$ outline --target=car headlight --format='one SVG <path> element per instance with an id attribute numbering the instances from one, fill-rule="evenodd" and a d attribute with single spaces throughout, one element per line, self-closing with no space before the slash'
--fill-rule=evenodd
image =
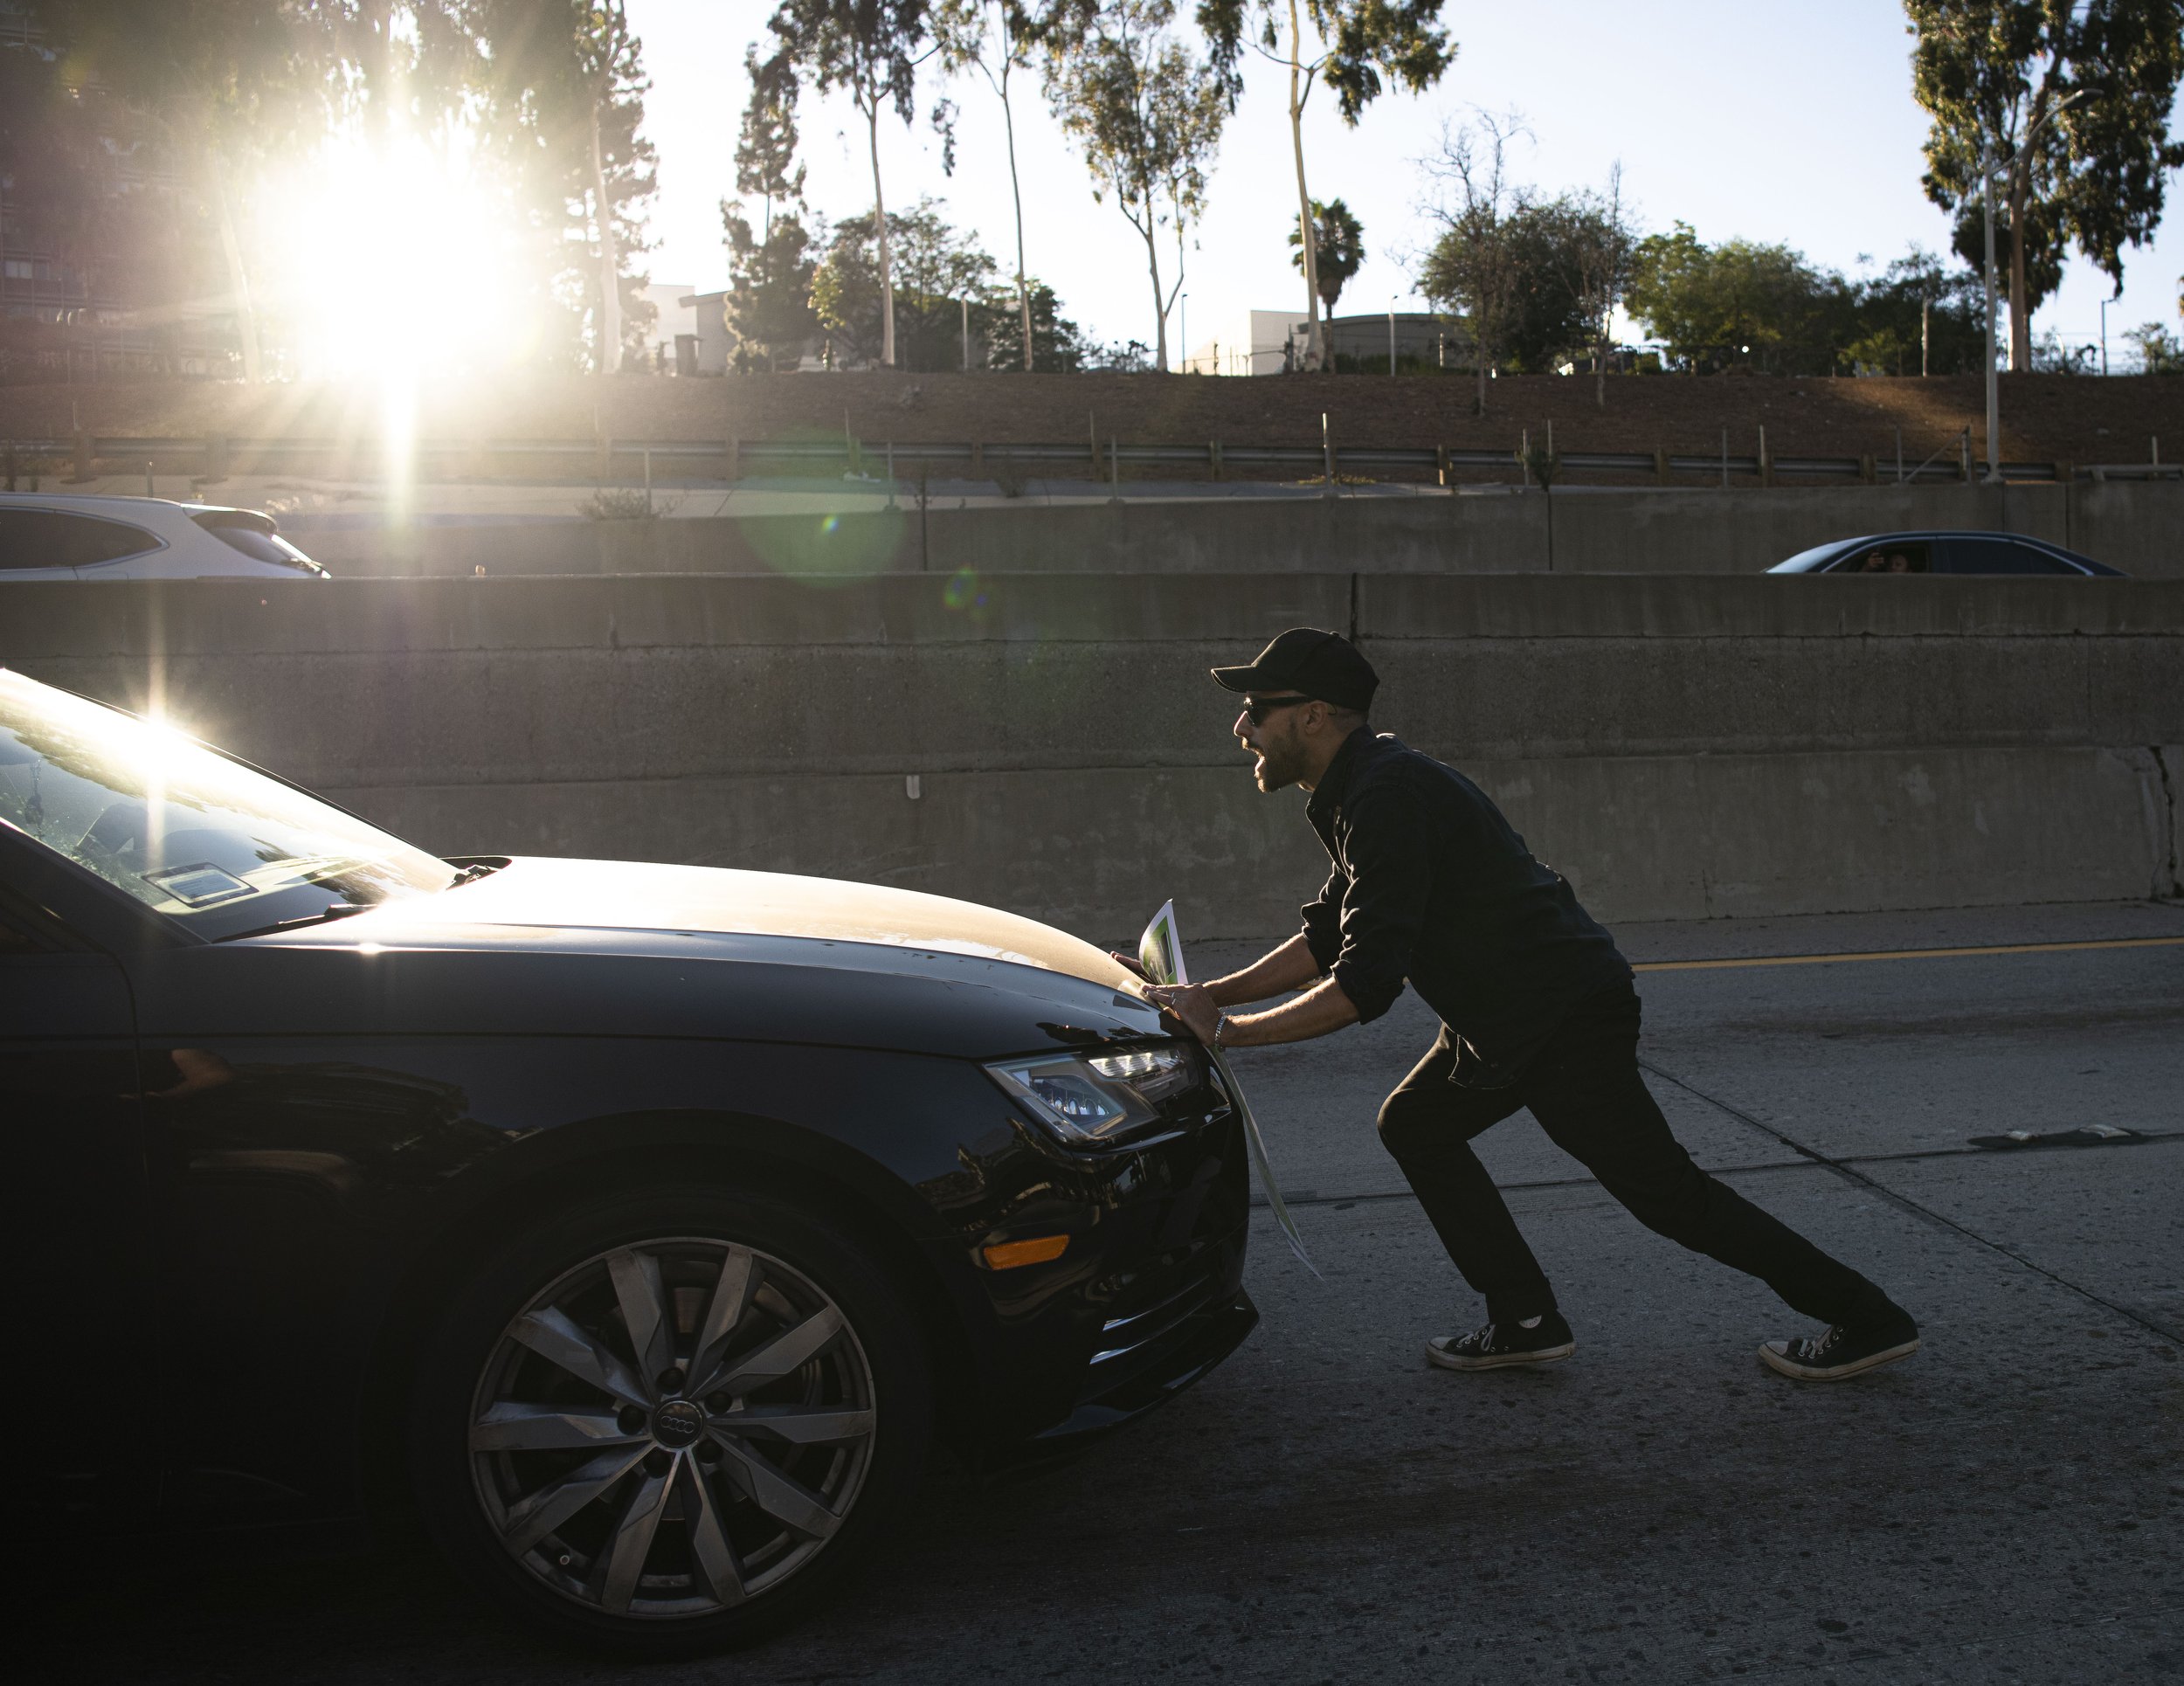
<path id="1" fill-rule="evenodd" d="M 1159 1120 L 1159 1104 L 1203 1081 L 1204 1060 L 1196 1045 L 1178 1042 L 1142 1048 L 1045 1056 L 1000 1062 L 985 1068 L 995 1081 L 1067 1146 L 1099 1147 L 1113 1145 Z"/>

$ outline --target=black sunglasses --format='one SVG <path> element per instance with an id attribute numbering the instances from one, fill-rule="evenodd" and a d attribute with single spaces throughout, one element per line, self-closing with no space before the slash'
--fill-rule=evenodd
<path id="1" fill-rule="evenodd" d="M 1318 700 L 1309 696 L 1296 695 L 1268 698 L 1247 698 L 1242 709 L 1254 727 L 1262 725 L 1269 714 L 1278 709 Z"/>

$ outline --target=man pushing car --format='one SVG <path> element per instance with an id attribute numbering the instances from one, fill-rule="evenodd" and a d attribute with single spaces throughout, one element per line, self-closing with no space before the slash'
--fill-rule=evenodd
<path id="1" fill-rule="evenodd" d="M 1303 910 L 1303 929 L 1251 967 L 1203 985 L 1151 987 L 1148 993 L 1212 1046 L 1227 1048 L 1302 1041 L 1379 1017 L 1408 982 L 1442 1022 L 1435 1043 L 1380 1108 L 1379 1130 L 1465 1280 L 1485 1298 L 1487 1323 L 1467 1334 L 1434 1336 L 1426 1345 L 1432 1364 L 1463 1372 L 1553 1362 L 1571 1356 L 1576 1343 L 1545 1276 L 1469 1143 L 1522 1108 L 1648 1228 L 1766 1282 L 1792 1309 L 1828 1326 L 1820 1336 L 1765 1342 L 1759 1356 L 1780 1373 L 1807 1380 L 1837 1380 L 1911 1355 L 1919 1344 L 1914 1320 L 1876 1287 L 1700 1169 L 1674 1137 L 1642 1080 L 1635 1057 L 1641 1010 L 1628 964 L 1560 876 L 1534 858 L 1491 800 L 1467 777 L 1366 723 L 1378 676 L 1358 650 L 1336 632 L 1296 627 L 1278 636 L 1250 665 L 1212 669 L 1216 682 L 1245 699 L 1232 730 L 1253 756 L 1261 792 L 1297 784 L 1311 793 L 1305 812 L 1333 863 L 1325 888 Z M 1226 1011 L 1302 990 L 1280 1005 L 1241 1015 Z"/>

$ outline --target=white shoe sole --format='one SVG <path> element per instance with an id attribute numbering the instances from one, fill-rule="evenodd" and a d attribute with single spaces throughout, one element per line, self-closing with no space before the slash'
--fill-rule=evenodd
<path id="1" fill-rule="evenodd" d="M 1426 1349 L 1429 1364 L 1445 1369 L 1461 1372 L 1482 1372 L 1497 1368 L 1541 1365 L 1559 1362 L 1571 1357 L 1575 1351 L 1574 1340 L 1558 1346 L 1519 1353 L 1510 1353 L 1484 1358 L 1462 1358 L 1447 1355 L 1428 1343 Z"/>
<path id="2" fill-rule="evenodd" d="M 1787 1358 L 1787 1342 L 1767 1342 L 1758 1349 L 1761 1361 L 1780 1374 L 1796 1379 L 1810 1381 L 1838 1381 L 1910 1357 L 1918 1350 L 1921 1342 L 1915 1337 L 1910 1341 L 1842 1365 L 1817 1367 L 1797 1364 Z"/>

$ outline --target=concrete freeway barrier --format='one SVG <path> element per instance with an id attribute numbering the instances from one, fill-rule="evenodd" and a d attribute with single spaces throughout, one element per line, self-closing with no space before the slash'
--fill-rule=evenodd
<path id="1" fill-rule="evenodd" d="M 1351 629 L 1385 674 L 1377 723 L 1473 772 L 1606 917 L 1633 919 L 2176 895 L 2184 734 L 2184 582 L 1262 573 L 992 575 L 981 577 L 661 577 L 9 586 L 0 599 L 0 661 L 48 681 L 129 705 L 156 696 L 192 728 L 437 850 L 597 853 L 869 878 L 1002 904 L 1099 937 L 1126 934 L 1170 894 L 1205 936 L 1278 933 L 1325 870 L 1292 792 L 1261 798 L 1227 731 L 1233 711 L 1204 673 L 1294 623 Z"/>
<path id="2" fill-rule="evenodd" d="M 1869 533 L 1937 527 L 2024 532 L 2077 549 L 2139 577 L 2184 577 L 2184 484 L 2111 482 L 1987 487 L 1975 485 L 1742 490 L 1510 492 L 1457 497 L 1172 499 L 1051 506 L 1036 502 L 817 513 L 299 532 L 308 549 L 337 572 L 390 577 L 628 573 L 822 573 L 853 578 L 888 573 L 1318 571 L 1351 566 L 1386 572 L 1756 574 L 1810 544 Z"/>

